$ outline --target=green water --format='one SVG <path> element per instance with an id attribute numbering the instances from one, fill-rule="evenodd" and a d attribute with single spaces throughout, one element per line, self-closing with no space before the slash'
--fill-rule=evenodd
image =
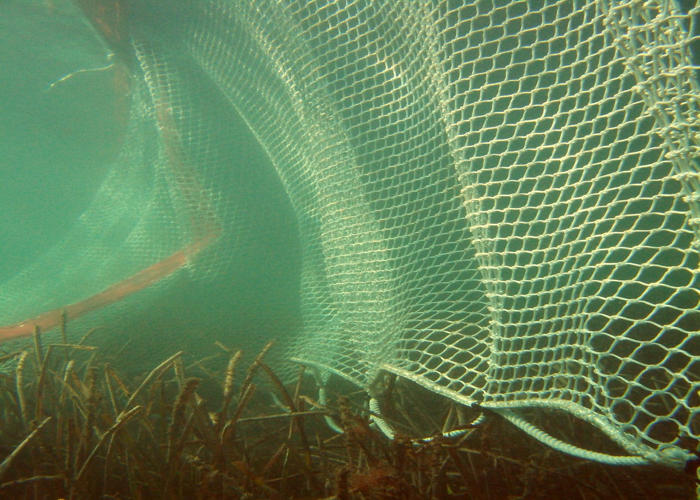
<path id="1" fill-rule="evenodd" d="M 0 86 L 2 90 L 0 132 L 0 283 L 28 268 L 63 240 L 90 207 L 111 168 L 120 168 L 118 156 L 124 137 L 125 118 L 119 116 L 114 67 L 110 66 L 109 49 L 80 12 L 67 1 L 50 2 L 4 1 L 0 18 Z M 115 315 L 99 316 L 98 324 L 108 320 L 111 327 L 95 338 L 104 346 L 122 347 L 127 338 L 134 342 L 131 352 L 141 354 L 147 367 L 160 355 L 178 349 L 205 352 L 215 340 L 234 345 L 243 338 L 250 346 L 262 345 L 268 338 L 281 336 L 298 325 L 299 252 L 294 217 L 285 193 L 264 152 L 238 115 L 210 89 L 199 97 L 198 107 L 210 110 L 216 126 L 209 135 L 228 163 L 207 185 L 228 216 L 245 218 L 240 224 L 246 234 L 238 234 L 229 226 L 213 251 L 226 256 L 225 265 L 203 279 L 193 279 L 191 272 L 175 278 L 178 284 L 128 297 Z M 115 283 L 107 279 L 90 288 L 92 276 L 86 275 L 85 289 L 61 290 L 38 305 L 26 300 L 32 315 L 82 299 Z M 120 242 L 141 214 L 136 211 L 108 230 L 115 231 L 114 247 L 103 249 L 105 262 L 118 255 Z M 51 286 L 51 279 L 58 279 L 71 258 L 79 261 L 85 249 L 79 245 L 63 261 L 54 263 L 46 272 L 34 273 L 34 282 L 51 275 L 39 288 Z M 127 259 L 121 280 L 155 262 L 150 261 L 130 267 Z M 0 323 L 28 319 L 4 307 Z M 0 304 L 10 297 L 6 288 L 0 288 Z M 167 238 L 176 235 L 172 228 L 164 230 Z M 154 187 L 144 182 L 144 196 Z M 154 151 L 145 151 L 146 164 Z"/>
<path id="2" fill-rule="evenodd" d="M 45 251 L 65 233 L 77 216 L 85 210 L 105 174 L 106 158 L 116 125 L 109 119 L 112 96 L 106 90 L 110 72 L 95 72 L 83 73 L 51 87 L 52 83 L 71 72 L 105 66 L 107 51 L 92 30 L 70 9 L 49 13 L 43 5 L 31 6 L 28 1 L 3 2 L 0 21 L 0 87 L 2 94 L 0 129 L 0 206 L 2 213 L 0 220 L 0 281 L 15 273 Z"/>

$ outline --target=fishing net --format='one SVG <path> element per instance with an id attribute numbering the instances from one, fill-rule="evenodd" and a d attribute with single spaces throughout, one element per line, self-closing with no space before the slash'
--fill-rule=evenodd
<path id="1" fill-rule="evenodd" d="M 212 340 L 219 330 L 233 331 L 236 344 L 253 345 L 268 335 L 278 336 L 281 374 L 292 361 L 350 380 L 372 394 L 384 373 L 399 375 L 452 400 L 499 413 L 534 435 L 521 410 L 564 411 L 596 426 L 630 453 L 645 460 L 680 466 L 692 455 L 688 443 L 700 438 L 700 310 L 700 215 L 698 45 L 699 8 L 667 0 L 593 1 L 257 1 L 212 0 L 197 2 L 86 0 L 77 2 L 111 51 L 114 121 L 121 124 L 115 154 L 95 195 L 64 237 L 0 287 L 0 337 L 10 339 L 56 328 L 63 314 L 77 324 L 127 323 L 138 317 L 161 332 L 130 354 L 136 359 Z M 80 11 L 64 10 L 63 16 L 80 18 Z M 272 309 L 253 314 L 256 302 Z"/>

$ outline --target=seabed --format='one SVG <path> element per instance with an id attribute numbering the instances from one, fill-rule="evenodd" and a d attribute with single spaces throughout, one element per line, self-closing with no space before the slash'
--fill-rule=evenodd
<path id="1" fill-rule="evenodd" d="M 371 426 L 363 393 L 348 383 L 337 382 L 330 386 L 327 405 L 319 404 L 316 386 L 300 366 L 297 383 L 285 386 L 265 361 L 271 342 L 249 363 L 244 363 L 240 351 L 217 343 L 219 354 L 202 360 L 192 360 L 184 353 L 176 353 L 144 374 L 122 373 L 106 353 L 90 343 L 90 331 L 78 343 L 69 344 L 65 339 L 59 344 L 43 345 L 37 331 L 33 344 L 21 351 L 1 354 L 0 361 L 11 368 L 0 374 L 0 498 L 29 499 L 228 499 L 249 498 L 396 499 L 623 498 L 687 499 L 696 497 L 694 475 L 657 466 L 613 467 L 569 457 L 537 443 L 501 419 L 493 417 L 455 439 L 436 438 L 422 443 L 413 438 L 454 428 L 460 411 L 453 403 L 399 379 L 392 384 L 391 404 L 385 405 L 386 417 L 398 435 L 392 442 Z M 601 435 L 569 416 L 541 416 L 538 425 L 573 442 L 600 449 L 611 446 Z M 325 422 L 329 416 L 344 433 L 334 432 Z"/>

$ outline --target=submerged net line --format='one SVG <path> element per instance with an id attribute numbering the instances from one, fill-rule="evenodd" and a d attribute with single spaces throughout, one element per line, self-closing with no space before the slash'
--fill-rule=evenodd
<path id="1" fill-rule="evenodd" d="M 84 301 L 194 245 L 197 250 L 139 290 L 139 304 L 151 304 L 184 273 L 190 280 L 226 280 L 246 242 L 255 237 L 257 213 L 250 209 L 251 196 L 231 173 L 237 160 L 227 144 L 233 121 L 243 120 L 263 149 L 293 211 L 300 249 L 299 282 L 301 326 L 280 340 L 286 350 L 279 369 L 290 359 L 342 377 L 374 393 L 381 373 L 391 372 L 454 400 L 492 410 L 527 424 L 517 413 L 522 407 L 565 411 L 596 426 L 634 456 L 678 467 L 692 455 L 685 442 L 700 438 L 700 310 L 700 176 L 698 162 L 700 105 L 696 59 L 699 8 L 684 13 L 675 1 L 550 1 L 520 0 L 349 2 L 211 0 L 177 5 L 157 1 L 115 2 L 124 36 L 109 40 L 131 75 L 131 112 L 121 152 L 90 207 L 65 240 L 26 270 L 2 284 L 0 324 L 29 326 L 41 313 Z M 84 319 L 93 322 L 134 304 L 114 295 L 112 304 Z"/>

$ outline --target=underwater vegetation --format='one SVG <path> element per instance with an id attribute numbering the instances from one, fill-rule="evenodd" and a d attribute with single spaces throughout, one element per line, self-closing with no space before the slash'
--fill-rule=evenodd
<path id="1" fill-rule="evenodd" d="M 195 361 L 179 351 L 144 374 L 122 373 L 106 353 L 89 344 L 90 331 L 76 344 L 67 343 L 64 324 L 62 342 L 43 346 L 37 330 L 32 345 L 21 351 L 0 354 L 4 369 L 0 376 L 0 498 L 208 499 L 245 498 L 407 499 L 598 498 L 691 498 L 694 493 L 693 476 L 657 466 L 613 467 L 567 457 L 535 442 L 500 419 L 493 418 L 456 439 L 438 438 L 421 443 L 408 437 L 454 425 L 456 405 L 398 379 L 392 382 L 392 399 L 385 412 L 398 434 L 392 442 L 371 427 L 362 392 L 345 382 L 330 386 L 327 407 L 319 403 L 315 387 L 300 366 L 298 382 L 286 387 L 264 360 L 272 342 L 247 363 L 239 351 L 217 343 L 219 354 Z M 543 423 L 572 439 L 590 443 L 598 438 L 571 417 L 563 415 Z M 344 433 L 334 433 L 323 420 L 331 416 Z"/>

